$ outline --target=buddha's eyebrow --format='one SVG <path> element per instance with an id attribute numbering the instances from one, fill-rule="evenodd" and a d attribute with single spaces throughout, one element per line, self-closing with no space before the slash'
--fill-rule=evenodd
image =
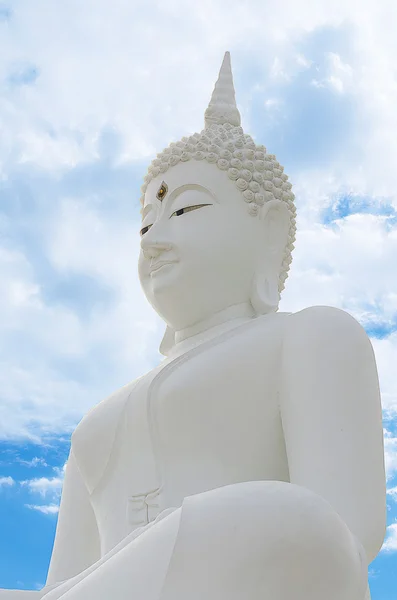
<path id="1" fill-rule="evenodd" d="M 168 207 L 172 205 L 174 202 L 183 192 L 191 190 L 196 190 L 204 193 L 208 195 L 213 201 L 217 202 L 215 194 L 210 190 L 199 184 L 185 184 L 175 189 L 169 194 L 167 196 L 164 200 L 162 204 Z"/>
<path id="2" fill-rule="evenodd" d="M 218 202 L 214 193 L 209 189 L 204 187 L 199 184 L 185 184 L 175 189 L 165 197 L 163 201 L 150 202 L 145 205 L 142 211 L 142 220 L 148 215 L 151 210 L 157 209 L 161 210 L 166 208 L 170 208 L 175 201 L 183 192 L 191 190 L 197 190 L 206 194 L 210 197 L 213 202 Z"/>

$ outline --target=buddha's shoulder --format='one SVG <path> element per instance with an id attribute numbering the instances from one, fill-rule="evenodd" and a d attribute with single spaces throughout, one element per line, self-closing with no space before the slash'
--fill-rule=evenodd
<path id="1" fill-rule="evenodd" d="M 355 318 L 345 311 L 338 308 L 327 306 L 311 306 L 295 313 L 289 313 L 283 324 L 283 342 L 304 342 L 305 346 L 316 345 L 320 347 L 326 342 L 332 342 L 336 344 L 343 344 L 348 341 L 361 340 L 367 337 L 365 331 Z"/>
<path id="2" fill-rule="evenodd" d="M 328 306 L 311 306 L 297 312 L 278 312 L 271 315 L 264 315 L 257 318 L 255 326 L 252 330 L 252 337 L 260 343 L 264 341 L 268 343 L 281 345 L 287 340 L 293 339 L 308 342 L 308 338 L 320 341 L 330 336 L 341 341 L 366 335 L 364 330 L 358 322 L 348 313 L 340 309 Z"/>

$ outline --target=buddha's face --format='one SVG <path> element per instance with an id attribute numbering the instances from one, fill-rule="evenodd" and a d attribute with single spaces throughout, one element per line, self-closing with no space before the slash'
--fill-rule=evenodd
<path id="1" fill-rule="evenodd" d="M 250 216 L 244 199 L 234 183 L 214 165 L 192 160 L 175 166 L 151 181 L 145 195 L 141 235 L 141 249 L 139 261 L 139 275 L 145 295 L 158 314 L 176 331 L 192 325 L 232 305 L 250 301 L 253 277 L 259 260 L 263 259 L 264 246 L 263 225 L 259 218 Z"/>

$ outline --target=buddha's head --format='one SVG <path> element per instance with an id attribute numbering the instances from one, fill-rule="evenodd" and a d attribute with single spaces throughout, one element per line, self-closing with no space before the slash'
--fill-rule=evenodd
<path id="1" fill-rule="evenodd" d="M 172 338 L 172 332 L 187 328 L 233 305 L 246 303 L 251 305 L 254 313 L 261 314 L 277 311 L 281 294 L 288 274 L 295 235 L 295 209 L 291 185 L 274 155 L 267 154 L 264 146 L 257 146 L 251 137 L 245 134 L 240 126 L 240 116 L 236 106 L 229 53 L 226 53 L 210 104 L 205 115 L 205 129 L 199 133 L 172 144 L 157 156 L 150 165 L 142 190 L 141 252 L 139 262 L 139 275 L 144 292 L 150 303 L 168 325 L 168 339 Z"/>

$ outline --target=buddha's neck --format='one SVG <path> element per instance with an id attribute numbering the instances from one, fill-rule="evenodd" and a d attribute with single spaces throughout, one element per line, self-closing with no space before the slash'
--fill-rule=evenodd
<path id="1" fill-rule="evenodd" d="M 175 333 L 175 345 L 171 353 L 173 357 L 177 354 L 184 353 L 189 349 L 215 337 L 238 326 L 243 323 L 252 319 L 255 315 L 252 305 L 248 302 L 230 306 L 202 320 L 187 328 L 180 330 Z"/>

